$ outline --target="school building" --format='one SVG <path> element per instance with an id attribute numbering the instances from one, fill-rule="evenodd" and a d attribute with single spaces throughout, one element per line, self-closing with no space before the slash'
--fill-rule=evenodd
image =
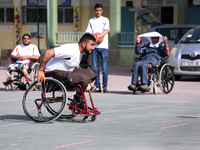
<path id="1" fill-rule="evenodd" d="M 128 64 L 133 63 L 134 47 L 134 39 L 136 35 L 147 31 L 147 29 L 151 27 L 151 23 L 147 26 L 142 19 L 138 17 L 137 13 L 129 10 L 133 8 L 144 8 L 150 10 L 157 19 L 161 21 L 164 25 L 171 24 L 200 24 L 200 13 L 200 0 L 0 0 L 0 66 L 7 66 L 10 55 L 15 46 L 22 43 L 22 37 L 24 33 L 29 33 L 32 37 L 32 44 L 36 44 L 38 46 L 42 53 L 48 48 L 54 47 L 69 42 L 77 42 L 80 35 L 84 33 L 87 27 L 89 19 L 95 16 L 94 9 L 94 5 L 97 3 L 102 3 L 104 7 L 103 16 L 108 17 L 110 21 L 109 46 L 110 44 L 109 53 L 109 65 L 122 64 Z M 128 39 L 122 37 L 124 36 Z"/>

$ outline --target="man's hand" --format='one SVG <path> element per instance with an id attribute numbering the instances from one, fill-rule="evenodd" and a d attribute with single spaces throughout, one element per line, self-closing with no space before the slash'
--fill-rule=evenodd
<path id="1" fill-rule="evenodd" d="M 163 40 L 165 43 L 169 41 L 168 40 L 167 36 L 163 36 Z"/>
<path id="2" fill-rule="evenodd" d="M 45 82 L 45 75 L 44 71 L 40 71 L 39 69 L 38 74 L 38 82 L 42 82 L 40 83 Z"/>
<path id="3" fill-rule="evenodd" d="M 22 60 L 22 61 L 28 58 L 27 56 L 20 56 L 19 55 L 18 60 Z"/>
<path id="4" fill-rule="evenodd" d="M 136 43 L 140 43 L 141 40 L 139 36 L 137 36 L 136 39 Z"/>

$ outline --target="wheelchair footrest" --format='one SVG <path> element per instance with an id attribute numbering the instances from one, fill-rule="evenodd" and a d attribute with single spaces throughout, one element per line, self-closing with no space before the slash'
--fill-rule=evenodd
<path id="1" fill-rule="evenodd" d="M 7 86 L 12 83 L 13 83 L 13 80 L 9 80 L 5 82 L 3 82 L 4 85 Z"/>

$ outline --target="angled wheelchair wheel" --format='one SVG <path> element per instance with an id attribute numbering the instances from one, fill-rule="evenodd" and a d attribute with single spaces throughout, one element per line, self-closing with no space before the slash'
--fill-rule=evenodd
<path id="1" fill-rule="evenodd" d="M 26 89 L 28 89 L 28 88 L 33 82 L 37 81 L 37 76 L 40 64 L 39 63 L 35 63 L 31 66 L 31 70 L 30 77 L 31 81 L 26 83 Z M 40 90 L 36 88 L 38 87 L 37 86 L 33 86 L 31 90 Z"/>
<path id="2" fill-rule="evenodd" d="M 164 64 L 161 69 L 160 71 L 159 78 L 159 82 L 161 90 L 163 93 L 167 94 L 171 92 L 174 86 L 175 79 L 173 67 L 172 67 L 168 64 Z"/>
<path id="3" fill-rule="evenodd" d="M 34 121 L 37 122 L 50 122 L 58 118 L 62 113 L 64 109 L 66 104 L 67 92 L 64 85 L 59 81 L 55 79 L 47 78 L 46 79 L 45 83 L 37 83 L 37 81 L 30 85 L 28 89 L 26 91 L 23 97 L 22 103 L 23 109 L 25 114 Z M 32 90 L 33 87 L 37 87 L 38 90 Z"/>
<path id="4" fill-rule="evenodd" d="M 69 105 L 74 105 L 74 104 L 72 100 L 72 99 L 69 98 L 65 100 L 68 100 L 66 102 L 66 106 L 62 113 L 60 117 L 62 119 L 71 119 L 76 116 L 74 114 L 73 116 L 72 110 L 73 108 Z"/>
<path id="5" fill-rule="evenodd" d="M 153 93 L 156 94 L 157 94 L 157 81 L 153 82 Z"/>
<path id="6" fill-rule="evenodd" d="M 40 64 L 38 63 L 34 63 L 31 67 L 31 80 L 32 82 L 37 81 L 37 76 Z"/>

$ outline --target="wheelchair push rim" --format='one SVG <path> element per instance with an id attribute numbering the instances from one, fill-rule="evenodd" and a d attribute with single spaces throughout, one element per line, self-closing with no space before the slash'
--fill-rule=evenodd
<path id="1" fill-rule="evenodd" d="M 23 97 L 22 104 L 24 112 L 29 118 L 36 122 L 50 122 L 58 118 L 62 113 L 66 105 L 67 92 L 63 84 L 59 81 L 55 79 L 46 78 L 46 79 L 45 83 L 37 83 L 37 81 L 30 85 L 29 87 L 26 91 Z M 33 90 L 32 91 L 33 87 L 37 87 L 37 90 Z"/>

